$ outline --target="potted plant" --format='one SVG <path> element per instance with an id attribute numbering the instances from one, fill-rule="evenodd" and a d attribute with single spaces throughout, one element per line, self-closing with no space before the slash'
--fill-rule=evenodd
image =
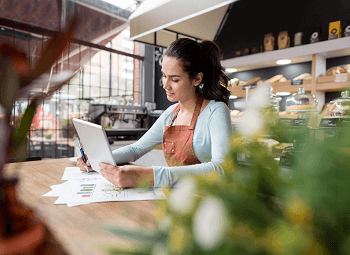
<path id="1" fill-rule="evenodd" d="M 0 224 L 0 254 L 45 254 L 46 235 L 47 230 L 44 224 L 37 218 L 32 210 L 18 202 L 16 194 L 16 187 L 17 179 L 9 179 L 5 173 L 5 166 L 9 158 L 17 159 L 26 157 L 27 139 L 27 134 L 31 126 L 32 121 L 36 108 L 44 97 L 49 97 L 72 77 L 72 73 L 50 77 L 56 82 L 44 93 L 31 93 L 33 88 L 38 87 L 37 80 L 41 75 L 46 73 L 60 56 L 63 51 L 72 37 L 75 22 L 71 22 L 64 32 L 49 42 L 40 59 L 34 68 L 30 68 L 26 59 L 25 54 L 19 51 L 16 47 L 6 44 L 0 46 L 0 71 L 1 75 L 0 86 L 0 106 L 1 110 L 4 114 L 0 119 L 0 213 L 1 217 Z M 19 98 L 29 98 L 29 104 L 23 115 L 11 124 L 11 114 L 14 103 Z"/>

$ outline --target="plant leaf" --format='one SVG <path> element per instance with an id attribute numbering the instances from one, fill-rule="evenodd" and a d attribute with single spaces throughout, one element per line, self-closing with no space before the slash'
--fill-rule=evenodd
<path id="1" fill-rule="evenodd" d="M 157 243 L 167 242 L 166 241 L 168 237 L 168 233 L 159 231 L 157 230 L 149 230 L 140 228 L 138 229 L 128 229 L 120 227 L 115 226 L 111 227 L 112 226 L 105 226 L 104 229 L 121 237 L 125 237 L 131 239 L 135 241 L 140 241 L 142 242 L 144 247 L 152 247 Z"/>
<path id="2" fill-rule="evenodd" d="M 14 130 L 14 131 L 9 144 L 9 154 L 11 155 L 15 153 L 17 149 L 17 147 L 21 146 L 24 142 L 25 141 L 32 122 L 32 120 L 35 114 L 37 105 L 37 100 L 33 100 L 27 108 L 23 116 L 21 121 L 20 126 L 17 130 Z"/>
<path id="3" fill-rule="evenodd" d="M 0 103 L 6 111 L 6 114 L 8 117 L 11 113 L 14 102 L 15 102 L 16 96 L 20 81 L 19 77 L 15 72 L 14 68 L 13 68 L 9 57 L 4 55 L 1 51 L 0 56 L 0 74 L 1 78 L 0 85 L 1 89 L 0 98 Z"/>

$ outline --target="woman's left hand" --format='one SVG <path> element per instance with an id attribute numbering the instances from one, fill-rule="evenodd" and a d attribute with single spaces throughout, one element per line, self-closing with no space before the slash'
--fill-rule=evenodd
<path id="1" fill-rule="evenodd" d="M 113 166 L 109 164 L 104 163 L 100 163 L 99 166 L 100 167 L 99 172 L 109 181 L 113 184 L 121 188 L 131 188 L 149 186 L 154 186 L 154 176 L 152 167 L 145 167 L 133 165 L 126 165 L 121 167 L 117 166 Z"/>

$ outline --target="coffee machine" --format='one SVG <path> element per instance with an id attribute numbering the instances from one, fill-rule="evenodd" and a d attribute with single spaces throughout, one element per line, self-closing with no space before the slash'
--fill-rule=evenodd
<path id="1" fill-rule="evenodd" d="M 148 115 L 147 108 L 142 106 L 134 105 L 105 104 L 96 103 L 90 104 L 88 113 L 91 122 L 103 126 L 110 141 L 114 140 L 118 140 L 127 138 L 131 138 L 136 139 L 142 136 L 148 129 Z"/>

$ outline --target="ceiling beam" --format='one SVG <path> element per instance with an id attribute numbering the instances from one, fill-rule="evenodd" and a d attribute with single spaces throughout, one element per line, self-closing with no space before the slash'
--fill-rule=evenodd
<path id="1" fill-rule="evenodd" d="M 86 7 L 105 14 L 122 20 L 128 22 L 128 19 L 131 14 L 131 12 L 123 9 L 111 4 L 101 0 L 76 0 L 76 3 Z"/>

